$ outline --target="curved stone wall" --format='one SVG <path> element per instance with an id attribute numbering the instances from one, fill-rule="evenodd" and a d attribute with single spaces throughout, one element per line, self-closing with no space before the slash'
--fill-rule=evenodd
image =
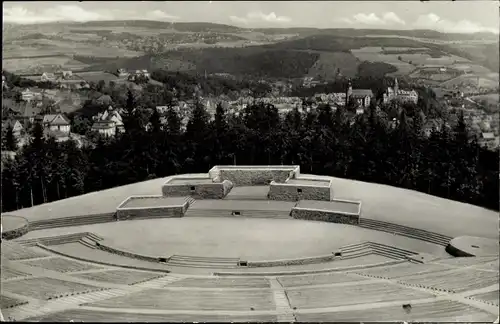
<path id="1" fill-rule="evenodd" d="M 28 220 L 26 218 L 18 216 L 6 215 L 1 216 L 2 225 L 2 229 L 1 238 L 7 240 L 11 240 L 22 236 L 29 232 L 30 229 Z"/>

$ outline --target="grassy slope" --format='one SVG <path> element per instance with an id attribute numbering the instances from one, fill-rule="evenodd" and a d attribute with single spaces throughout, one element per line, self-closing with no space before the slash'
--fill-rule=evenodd
<path id="1" fill-rule="evenodd" d="M 491 211 L 475 206 L 444 199 L 409 190 L 382 185 L 336 178 L 332 179 L 337 198 L 362 201 L 362 217 L 370 218 L 428 230 L 451 236 L 467 235 L 494 238 L 498 238 L 498 212 Z M 113 212 L 120 203 L 130 195 L 152 195 L 161 193 L 161 186 L 168 178 L 161 178 L 101 191 L 20 210 L 8 213 L 12 215 L 24 216 L 30 220 L 37 220 L 91 214 Z"/>

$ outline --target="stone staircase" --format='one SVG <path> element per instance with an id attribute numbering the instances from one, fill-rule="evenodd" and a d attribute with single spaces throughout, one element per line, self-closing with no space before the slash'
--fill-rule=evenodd
<path id="1" fill-rule="evenodd" d="M 443 246 L 447 246 L 452 237 L 424 230 L 414 228 L 371 219 L 360 218 L 358 225 L 361 227 L 390 233 L 416 239 Z"/>
<path id="2" fill-rule="evenodd" d="M 283 287 L 276 278 L 271 278 L 273 279 L 269 279 L 270 285 L 273 291 L 273 295 L 276 307 L 276 310 L 278 314 L 278 322 L 295 322 L 296 319 L 292 310 L 287 296 L 285 291 Z"/>
<path id="3" fill-rule="evenodd" d="M 375 254 L 397 260 L 407 259 L 407 256 L 417 255 L 419 253 L 407 250 L 374 242 L 363 242 L 361 243 L 353 244 L 342 247 L 340 250 L 342 253 L 342 259 L 348 259 L 360 257 L 365 256 L 371 254 Z"/>
<path id="4" fill-rule="evenodd" d="M 104 239 L 92 233 L 88 233 L 86 236 L 82 237 L 79 241 L 79 243 L 87 247 L 92 249 L 96 249 L 97 248 L 96 243 L 103 240 Z"/>
<path id="5" fill-rule="evenodd" d="M 16 243 L 31 247 L 41 244 L 47 246 L 60 245 L 70 243 L 79 242 L 85 245 L 89 244 L 95 249 L 95 242 L 104 240 L 102 238 L 92 233 L 86 232 L 79 232 L 81 233 L 76 233 L 64 235 L 45 237 L 35 238 L 23 240 L 17 240 Z"/>
<path id="6" fill-rule="evenodd" d="M 181 277 L 176 277 L 170 276 L 166 275 L 168 276 L 163 276 L 159 278 L 135 284 L 133 286 L 145 289 L 155 289 L 162 288 L 172 283 L 184 279 Z"/>
<path id="7" fill-rule="evenodd" d="M 196 199 L 190 196 L 188 196 L 188 198 L 187 196 L 185 200 L 188 204 L 188 208 L 194 205 L 196 201 Z"/>
<path id="8" fill-rule="evenodd" d="M 238 268 L 239 258 L 224 258 L 208 257 L 188 256 L 174 255 L 167 260 L 167 265 L 174 266 L 184 267 L 203 268 Z"/>
<path id="9" fill-rule="evenodd" d="M 113 211 L 112 213 L 96 214 L 92 215 L 80 216 L 75 216 L 59 218 L 43 220 L 35 221 L 29 223 L 30 231 L 54 228 L 61 227 L 80 226 L 100 223 L 111 222 L 115 220 L 114 216 L 115 214 Z"/>

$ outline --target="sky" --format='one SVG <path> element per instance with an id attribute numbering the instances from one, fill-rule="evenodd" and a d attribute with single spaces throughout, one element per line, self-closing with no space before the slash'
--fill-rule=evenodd
<path id="1" fill-rule="evenodd" d="M 274 27 L 356 28 L 395 29 L 399 30 L 414 29 L 431 29 L 443 32 L 456 32 L 460 33 L 487 32 L 499 33 L 499 4 L 495 1 L 474 1 L 470 0 L 444 1 L 398 1 L 187 1 L 85 1 L 81 2 L 73 1 L 56 2 L 48 1 L 18 2 L 3 2 L 3 23 L 33 24 L 60 21 L 74 21 L 79 22 L 99 20 L 118 20 L 137 19 L 180 22 L 212 22 L 251 28 Z"/>

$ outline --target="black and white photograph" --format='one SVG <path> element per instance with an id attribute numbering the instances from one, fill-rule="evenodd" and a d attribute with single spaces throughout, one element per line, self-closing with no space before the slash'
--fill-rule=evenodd
<path id="1" fill-rule="evenodd" d="M 434 322 L 499 323 L 500 200 L 499 65 L 500 4 L 496 1 L 349 1 L 3 1 L 2 45 L 0 322 L 234 322 L 256 323 L 383 322 L 412 323 Z"/>

